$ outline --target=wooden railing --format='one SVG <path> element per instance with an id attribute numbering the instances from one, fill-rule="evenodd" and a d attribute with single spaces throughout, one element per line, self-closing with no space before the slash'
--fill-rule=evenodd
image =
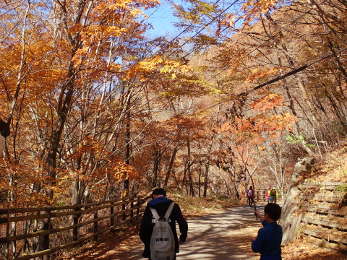
<path id="1" fill-rule="evenodd" d="M 340 190 L 339 191 L 338 186 L 346 185 L 346 183 L 333 183 L 329 185 L 301 185 L 302 193 L 302 199 L 303 203 L 299 211 L 304 212 L 302 220 L 302 233 L 310 238 L 312 242 L 322 246 L 347 252 L 347 195 L 346 191 Z"/>
<path id="2" fill-rule="evenodd" d="M 258 189 L 256 190 L 255 191 L 255 200 L 259 202 L 262 201 L 266 201 L 266 194 L 268 190 L 264 189 Z M 282 194 L 277 190 L 276 189 L 276 194 L 277 200 L 281 200 L 282 198 Z"/>
<path id="3" fill-rule="evenodd" d="M 40 257 L 43 259 L 50 259 L 61 250 L 74 247 L 89 240 L 98 240 L 105 233 L 120 230 L 137 223 L 145 203 L 150 196 L 146 195 L 141 197 L 135 197 L 126 201 L 108 201 L 96 203 L 57 207 L 27 208 L 18 208 L 0 209 L 0 246 L 1 252 L 0 259 L 15 259 L 22 260 Z"/>

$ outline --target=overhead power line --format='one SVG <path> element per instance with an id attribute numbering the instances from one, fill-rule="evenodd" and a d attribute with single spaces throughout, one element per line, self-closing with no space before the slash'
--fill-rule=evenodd
<path id="1" fill-rule="evenodd" d="M 270 80 L 260 84 L 254 87 L 247 91 L 245 91 L 236 95 L 235 94 L 235 98 L 240 97 L 245 97 L 251 93 L 255 91 L 265 87 L 276 82 L 284 79 L 305 70 L 310 67 L 325 60 L 333 57 L 334 56 L 339 55 L 345 51 L 347 50 L 347 48 L 343 48 L 345 49 L 341 49 L 338 53 L 333 53 L 319 57 L 319 58 L 314 59 L 307 63 L 301 66 L 291 70 L 288 72 L 284 74 L 278 76 Z M 196 111 L 199 112 L 203 112 L 214 107 L 225 103 L 230 101 L 230 99 L 229 99 L 214 104 L 206 108 Z"/>
<path id="2" fill-rule="evenodd" d="M 252 88 L 251 90 L 243 92 L 244 93 L 239 94 L 240 96 L 245 95 L 247 95 L 253 92 L 266 86 L 276 82 L 284 79 L 288 77 L 296 74 L 324 60 L 332 57 L 338 54 L 336 53 L 330 53 L 332 54 L 325 55 L 313 60 L 312 61 L 294 69 L 282 75 L 280 75 L 268 81 L 258 85 Z M 347 50 L 347 48 L 343 48 L 345 49 L 341 49 L 338 53 L 339 54 Z"/>

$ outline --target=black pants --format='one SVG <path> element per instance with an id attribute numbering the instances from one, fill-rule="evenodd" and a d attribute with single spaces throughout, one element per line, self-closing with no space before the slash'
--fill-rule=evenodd
<path id="1" fill-rule="evenodd" d="M 175 254 L 174 260 L 176 260 L 176 256 Z M 150 258 L 149 260 L 151 260 Z"/>
<path id="2" fill-rule="evenodd" d="M 255 202 L 253 197 L 246 197 L 248 198 L 248 202 L 249 206 L 252 206 L 252 203 L 254 206 Z"/>

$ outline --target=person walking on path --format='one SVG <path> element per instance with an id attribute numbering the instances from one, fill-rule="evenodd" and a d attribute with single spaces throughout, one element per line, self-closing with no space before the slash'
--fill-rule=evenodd
<path id="1" fill-rule="evenodd" d="M 144 244 L 144 248 L 143 257 L 151 259 L 151 241 L 153 230 L 155 223 L 158 219 L 156 218 L 164 219 L 166 214 L 169 214 L 168 221 L 171 228 L 175 243 L 174 247 L 174 259 L 176 259 L 176 255 L 179 251 L 179 242 L 183 243 L 186 241 L 188 229 L 188 225 L 184 217 L 178 204 L 175 203 L 171 200 L 166 197 L 166 191 L 161 188 L 155 188 L 152 193 L 152 199 L 147 205 L 141 222 L 139 235 L 141 240 Z M 176 229 L 176 222 L 178 223 L 180 232 L 179 240 Z"/>
<path id="2" fill-rule="evenodd" d="M 273 187 L 270 192 L 270 197 L 269 202 L 272 203 L 276 203 L 277 201 L 277 193 L 275 188 Z"/>
<path id="3" fill-rule="evenodd" d="M 282 228 L 277 222 L 281 215 L 281 208 L 278 204 L 270 203 L 265 206 L 264 211 L 264 217 L 261 217 L 257 211 L 257 215 L 262 221 L 263 228 L 259 229 L 258 234 L 255 240 L 253 241 L 251 246 L 253 251 L 261 254 L 260 260 L 281 260 L 281 245 L 283 233 Z"/>
<path id="4" fill-rule="evenodd" d="M 267 203 L 270 203 L 270 198 L 271 188 L 268 188 L 266 191 L 266 199 Z"/>
<path id="5" fill-rule="evenodd" d="M 247 191 L 247 192 L 246 196 L 247 194 L 248 204 L 250 207 L 253 207 L 251 206 L 255 204 L 254 197 L 254 191 L 252 186 L 251 185 Z"/>

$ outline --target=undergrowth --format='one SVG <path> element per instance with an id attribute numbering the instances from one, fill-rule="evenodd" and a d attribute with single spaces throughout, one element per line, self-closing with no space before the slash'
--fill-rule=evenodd
<path id="1" fill-rule="evenodd" d="M 179 204 L 184 214 L 188 216 L 200 216 L 209 214 L 212 211 L 221 210 L 235 206 L 239 205 L 239 201 L 234 200 L 226 198 L 209 197 L 205 198 L 201 197 L 194 197 L 190 196 L 182 195 L 178 193 L 170 193 L 169 191 L 168 197 L 174 201 Z"/>

